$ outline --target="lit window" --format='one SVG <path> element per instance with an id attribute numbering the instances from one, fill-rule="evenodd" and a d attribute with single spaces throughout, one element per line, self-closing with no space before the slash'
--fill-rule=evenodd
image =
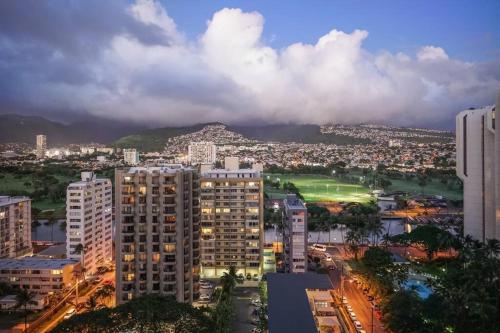
<path id="1" fill-rule="evenodd" d="M 51 274 L 54 275 L 59 275 L 63 273 L 63 270 L 51 270 Z"/>

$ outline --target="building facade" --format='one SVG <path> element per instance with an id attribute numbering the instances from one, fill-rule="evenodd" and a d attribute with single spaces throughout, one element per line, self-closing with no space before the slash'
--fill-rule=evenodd
<path id="1" fill-rule="evenodd" d="M 216 145 L 212 142 L 206 142 L 192 142 L 188 147 L 188 158 L 189 162 L 193 165 L 204 164 L 214 164 L 216 161 Z"/>
<path id="2" fill-rule="evenodd" d="M 500 128 L 495 122 L 495 107 L 487 107 L 481 109 L 467 110 L 458 114 L 456 118 L 456 141 L 457 163 L 456 168 L 458 177 L 463 181 L 464 193 L 464 234 L 472 236 L 476 239 L 484 242 L 488 239 L 500 239 Z M 497 108 L 500 103 L 500 95 L 497 100 Z"/>
<path id="3" fill-rule="evenodd" d="M 123 149 L 124 163 L 128 165 L 135 165 L 139 164 L 140 161 L 139 156 L 139 151 L 138 153 L 136 149 Z"/>
<path id="4" fill-rule="evenodd" d="M 32 252 L 31 236 L 31 199 L 27 197 L 18 197 L 0 196 L 0 258 L 13 258 L 29 254 Z"/>
<path id="5" fill-rule="evenodd" d="M 219 169 L 207 170 L 202 174 L 201 185 L 201 204 L 202 208 L 201 217 L 201 253 L 202 277 L 219 277 L 231 266 L 235 266 L 238 274 L 242 274 L 247 277 L 261 274 L 262 265 L 263 237 L 263 180 L 260 172 L 252 169 L 243 169 L 233 168 L 229 169 L 226 164 L 226 169 Z"/>
<path id="6" fill-rule="evenodd" d="M 81 181 L 72 183 L 67 187 L 66 212 L 66 219 L 67 225 L 66 229 L 67 237 L 66 248 L 67 258 L 79 260 L 82 266 L 88 274 L 96 273 L 97 268 L 112 261 L 112 182 L 108 179 L 100 179 L 92 172 L 81 172 Z"/>
<path id="7" fill-rule="evenodd" d="M 303 273 L 307 271 L 307 243 L 308 239 L 307 222 L 307 209 L 302 201 L 294 194 L 288 194 L 283 203 L 283 236 L 284 250 L 285 272 L 294 273 Z"/>
<path id="8" fill-rule="evenodd" d="M 196 170 L 178 165 L 165 166 L 135 167 L 115 171 L 116 213 L 116 299 L 118 304 L 144 294 L 160 294 L 174 297 L 180 302 L 191 302 L 199 297 L 199 229 L 200 213 L 199 190 L 199 176 Z"/>
<path id="9" fill-rule="evenodd" d="M 15 287 L 26 289 L 37 294 L 48 295 L 60 292 L 65 288 L 71 287 L 75 281 L 76 276 L 74 273 L 75 268 L 78 272 L 80 265 L 78 260 L 66 259 L 49 259 L 33 257 L 26 257 L 18 259 L 0 259 L 0 281 L 5 282 Z"/>
<path id="10" fill-rule="evenodd" d="M 36 156 L 38 159 L 42 159 L 45 158 L 45 155 L 47 147 L 46 136 L 44 135 L 37 135 L 36 138 Z"/>

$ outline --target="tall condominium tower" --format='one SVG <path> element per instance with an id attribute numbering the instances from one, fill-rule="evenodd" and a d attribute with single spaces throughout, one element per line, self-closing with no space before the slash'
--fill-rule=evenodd
<path id="1" fill-rule="evenodd" d="M 37 135 L 36 138 L 36 156 L 38 159 L 42 159 L 45 157 L 46 149 L 47 149 L 46 136 L 44 135 Z"/>
<path id="2" fill-rule="evenodd" d="M 302 273 L 307 271 L 307 243 L 308 239 L 307 222 L 307 209 L 302 201 L 294 194 L 288 194 L 283 203 L 283 217 L 284 233 L 283 231 L 284 247 L 285 271 L 292 273 Z"/>
<path id="3" fill-rule="evenodd" d="M 130 165 L 135 165 L 139 164 L 140 160 L 139 159 L 139 154 L 136 149 L 123 149 L 124 160 L 125 164 Z"/>
<path id="4" fill-rule="evenodd" d="M 215 163 L 216 159 L 216 145 L 212 142 L 192 142 L 188 147 L 188 159 L 192 165 L 203 164 L 211 164 Z"/>
<path id="5" fill-rule="evenodd" d="M 112 260 L 112 185 L 110 179 L 100 179 L 92 172 L 81 172 L 81 181 L 70 183 L 67 189 L 67 197 L 66 201 L 67 213 L 67 225 L 66 229 L 67 235 L 66 250 L 67 254 L 67 258 L 79 260 L 87 273 L 94 273 L 98 267 Z"/>
<path id="6" fill-rule="evenodd" d="M 18 197 L 0 196 L 0 258 L 13 258 L 31 253 L 32 252 L 31 235 L 31 199 L 26 197 Z"/>
<path id="7" fill-rule="evenodd" d="M 483 242 L 488 239 L 500 239 L 500 127 L 495 122 L 495 107 L 488 107 L 480 109 L 467 110 L 458 114 L 456 120 L 456 129 L 457 175 L 463 181 L 464 191 L 464 235 L 470 235 Z M 500 95 L 498 96 L 496 108 L 500 105 Z"/>
<path id="8" fill-rule="evenodd" d="M 200 218 L 199 187 L 199 178 L 196 170 L 176 165 L 164 165 L 166 166 L 134 167 L 123 170 L 116 170 L 115 190 L 116 194 L 116 289 L 117 304 L 144 294 L 157 294 L 174 296 L 179 302 L 191 302 L 199 296 L 199 222 Z"/>
<path id="9" fill-rule="evenodd" d="M 214 277 L 222 275 L 231 266 L 235 266 L 238 272 L 246 276 L 260 274 L 263 244 L 263 181 L 260 170 L 248 169 L 240 169 L 234 164 L 229 169 L 226 162 L 226 169 L 205 170 L 202 174 L 201 189 L 202 221 L 201 250 L 202 276 L 207 277 Z"/>

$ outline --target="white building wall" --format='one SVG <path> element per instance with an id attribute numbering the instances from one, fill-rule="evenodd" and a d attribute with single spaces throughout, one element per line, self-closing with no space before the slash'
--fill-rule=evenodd
<path id="1" fill-rule="evenodd" d="M 67 193 L 67 258 L 80 260 L 83 266 L 89 274 L 94 273 L 98 267 L 112 260 L 112 188 L 110 179 L 96 179 L 94 175 L 89 179 L 89 173 L 82 173 L 82 181 L 73 183 L 68 186 Z M 82 254 L 74 251 L 82 243 L 83 249 Z"/>

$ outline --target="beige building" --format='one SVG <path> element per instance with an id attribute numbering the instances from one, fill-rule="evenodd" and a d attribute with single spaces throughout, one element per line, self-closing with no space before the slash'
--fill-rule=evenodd
<path id="1" fill-rule="evenodd" d="M 32 253 L 31 236 L 31 199 L 27 197 L 18 197 L 0 196 L 0 258 L 13 258 Z"/>
<path id="2" fill-rule="evenodd" d="M 136 149 L 123 149 L 124 162 L 125 164 L 133 166 L 139 164 L 140 161 L 139 156 L 139 151 L 138 153 Z"/>
<path id="3" fill-rule="evenodd" d="M 203 141 L 201 142 L 192 142 L 188 147 L 188 158 L 189 162 L 193 165 L 204 164 L 211 164 L 215 163 L 216 159 L 216 145 L 212 142 L 207 142 Z"/>
<path id="4" fill-rule="evenodd" d="M 199 178 L 196 170 L 178 165 L 168 166 L 134 167 L 123 170 L 117 169 L 115 174 L 116 212 L 116 295 L 118 304 L 144 294 L 157 294 L 174 296 L 179 302 L 191 302 L 199 297 L 199 225 L 200 217 L 199 194 Z"/>
<path id="5" fill-rule="evenodd" d="M 68 259 L 49 259 L 34 257 L 26 257 L 18 259 L 0 259 L 0 281 L 5 282 L 13 286 L 26 289 L 32 292 L 43 295 L 58 293 L 64 289 L 72 286 L 75 280 L 74 269 L 79 270 L 80 263 L 76 260 Z"/>
<path id="6" fill-rule="evenodd" d="M 45 154 L 47 149 L 46 135 L 37 135 L 36 138 L 36 156 L 38 159 L 42 159 L 45 158 Z"/>
<path id="7" fill-rule="evenodd" d="M 239 169 L 237 164 L 231 159 L 225 165 L 225 169 L 206 170 L 202 173 L 201 186 L 201 224 L 202 228 L 201 237 L 201 260 L 203 277 L 219 277 L 231 266 L 235 266 L 239 275 L 252 276 L 261 274 L 263 243 L 263 180 L 260 172 L 252 169 Z"/>
<path id="8" fill-rule="evenodd" d="M 67 238 L 66 247 L 67 258 L 79 260 L 87 273 L 91 274 L 96 272 L 97 268 L 112 261 L 112 182 L 108 179 L 100 179 L 92 172 L 81 172 L 81 181 L 69 184 L 67 188 L 66 203 L 66 221 L 67 225 L 66 230 Z"/>
<path id="9" fill-rule="evenodd" d="M 457 162 L 456 169 L 458 177 L 463 181 L 464 191 L 464 235 L 470 235 L 483 242 L 488 239 L 500 239 L 500 127 L 495 122 L 495 107 L 488 107 L 480 109 L 467 110 L 458 114 L 456 118 L 456 140 Z M 497 101 L 497 108 L 500 103 L 500 95 Z"/>

